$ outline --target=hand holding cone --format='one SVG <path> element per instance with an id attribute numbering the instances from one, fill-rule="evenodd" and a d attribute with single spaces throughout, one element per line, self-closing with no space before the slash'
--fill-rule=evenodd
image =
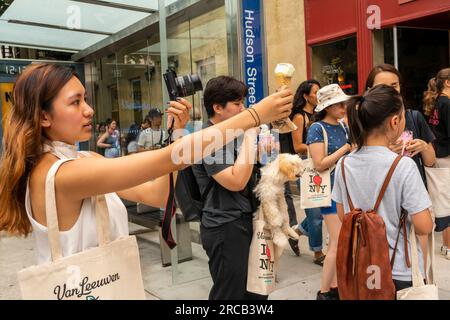
<path id="1" fill-rule="evenodd" d="M 281 63 L 277 65 L 275 70 L 275 74 L 277 81 L 278 88 L 289 87 L 292 81 L 292 77 L 296 69 L 291 64 L 285 63 Z M 280 133 L 288 133 L 293 131 L 297 129 L 297 126 L 288 118 L 272 122 L 273 129 L 279 130 Z"/>

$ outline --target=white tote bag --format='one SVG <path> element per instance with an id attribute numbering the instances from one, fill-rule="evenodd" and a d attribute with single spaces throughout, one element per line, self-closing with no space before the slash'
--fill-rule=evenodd
<path id="1" fill-rule="evenodd" d="M 284 249 L 276 246 L 273 242 L 273 236 L 271 230 L 264 227 L 266 223 L 261 216 L 260 209 L 253 221 L 253 235 L 250 247 L 248 264 L 247 287 L 247 291 L 250 292 L 262 295 L 268 295 L 274 291 L 276 286 L 275 281 L 279 259 Z"/>
<path id="2" fill-rule="evenodd" d="M 316 170 L 308 148 L 308 158 L 302 161 L 305 169 L 300 179 L 301 190 L 300 195 L 300 205 L 301 209 L 305 209 L 323 207 L 330 207 L 332 203 L 331 200 L 331 171 L 335 168 L 333 167 L 320 173 Z M 328 137 L 325 128 L 319 123 L 323 131 L 325 151 L 326 156 L 328 153 Z"/>
<path id="3" fill-rule="evenodd" d="M 411 249 L 412 274 L 413 286 L 409 288 L 404 289 L 397 292 L 397 300 L 439 300 L 438 289 L 434 279 L 435 273 L 435 258 L 434 231 L 429 235 L 428 248 L 430 267 L 426 276 L 427 282 L 426 286 L 425 284 L 419 268 L 419 261 L 417 243 L 415 231 L 413 225 L 411 225 L 410 239 Z M 427 268 L 425 265 L 425 271 Z"/>
<path id="4" fill-rule="evenodd" d="M 425 167 L 426 178 L 428 191 L 432 202 L 433 209 L 433 213 L 436 218 L 446 217 L 446 216 L 450 215 L 450 168 L 441 168 L 433 167 L 435 168 Z"/>
<path id="5" fill-rule="evenodd" d="M 111 242 L 110 241 L 109 216 L 105 196 L 96 196 L 95 207 L 99 247 L 86 250 L 63 258 L 61 248 L 58 223 L 55 193 L 55 175 L 60 165 L 71 159 L 60 160 L 51 168 L 46 180 L 46 213 L 48 229 L 49 243 L 52 257 L 52 261 L 44 265 L 32 266 L 18 272 L 19 283 L 23 299 L 32 300 L 138 300 L 145 299 L 140 263 L 139 253 L 136 238 L 132 236 L 123 237 Z"/>

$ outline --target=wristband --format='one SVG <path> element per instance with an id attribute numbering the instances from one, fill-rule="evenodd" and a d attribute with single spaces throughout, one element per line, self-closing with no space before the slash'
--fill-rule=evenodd
<path id="1" fill-rule="evenodd" d="M 256 118 L 252 112 L 251 113 L 250 109 L 247 109 L 247 110 L 251 115 L 255 122 L 255 127 L 259 126 L 258 125 L 257 119 Z"/>
<path id="2" fill-rule="evenodd" d="M 259 116 L 255 109 L 251 108 L 248 108 L 250 109 L 246 109 L 252 114 L 253 119 L 254 118 L 256 125 L 256 127 L 259 127 L 261 125 L 261 121 Z"/>

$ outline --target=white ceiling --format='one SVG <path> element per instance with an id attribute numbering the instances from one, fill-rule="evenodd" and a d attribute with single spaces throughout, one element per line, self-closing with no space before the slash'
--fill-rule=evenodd
<path id="1" fill-rule="evenodd" d="M 111 35 L 120 31 L 152 14 L 149 10 L 158 10 L 158 0 L 110 0 L 106 2 L 129 6 L 130 9 L 113 7 L 95 4 L 82 1 L 60 0 L 14 0 L 13 2 L 0 18 L 0 43 L 22 46 L 64 50 L 77 52 L 87 48 Z M 166 7 L 178 0 L 166 0 Z M 101 4 L 102 1 L 93 1 Z M 144 11 L 138 11 L 140 7 Z"/>

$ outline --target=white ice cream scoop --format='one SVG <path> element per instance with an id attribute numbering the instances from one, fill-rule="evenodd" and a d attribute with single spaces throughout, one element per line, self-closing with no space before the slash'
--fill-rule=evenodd
<path id="1" fill-rule="evenodd" d="M 295 69 L 293 65 L 288 63 L 279 63 L 276 67 L 275 71 L 275 75 L 278 76 L 288 77 L 292 77 L 295 72 Z"/>

